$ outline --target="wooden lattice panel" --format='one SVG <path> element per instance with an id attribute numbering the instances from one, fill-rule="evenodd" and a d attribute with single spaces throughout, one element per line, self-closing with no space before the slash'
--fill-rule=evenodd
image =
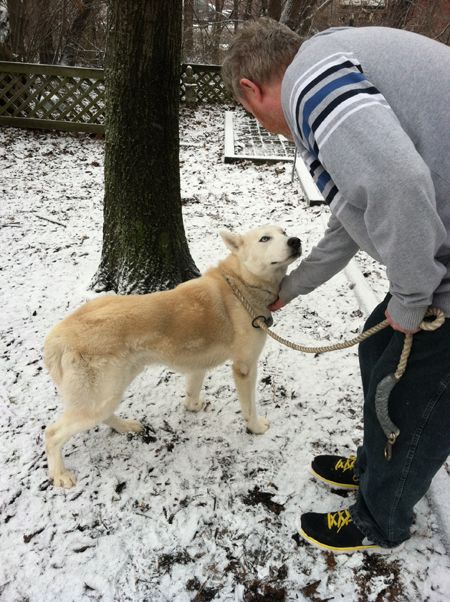
<path id="1" fill-rule="evenodd" d="M 99 69 L 5 62 L 0 62 L 0 125 L 38 128 L 98 132 L 105 132 L 105 94 L 104 71 Z M 233 100 L 225 89 L 220 73 L 220 65 L 182 65 L 180 84 L 180 99 L 187 102 L 188 90 L 190 104 L 207 103 L 229 103 Z"/>
<path id="2" fill-rule="evenodd" d="M 220 72 L 220 66 L 216 65 L 208 65 L 194 64 L 192 65 L 183 65 L 181 80 L 181 100 L 185 101 L 186 84 L 194 86 L 195 92 L 195 102 L 205 104 L 221 103 L 221 104 L 233 102 L 232 97 L 225 88 Z"/>
<path id="3" fill-rule="evenodd" d="M 33 127 L 49 127 L 90 131 L 103 131 L 105 119 L 103 70 L 89 69 L 36 65 L 16 65 L 12 63 L 2 63 L 0 71 L 0 123 Z"/>

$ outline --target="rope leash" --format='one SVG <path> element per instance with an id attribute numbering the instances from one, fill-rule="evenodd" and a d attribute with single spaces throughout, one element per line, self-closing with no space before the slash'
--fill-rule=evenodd
<path id="1" fill-rule="evenodd" d="M 269 328 L 272 323 L 272 319 L 255 313 L 252 306 L 232 280 L 226 273 L 222 275 L 235 295 L 252 318 L 252 325 L 256 328 L 260 328 L 269 336 L 278 342 L 292 349 L 300 352 L 317 354 L 349 348 L 360 343 L 389 326 L 388 319 L 383 321 L 349 340 L 325 346 L 312 347 L 294 343 L 278 335 Z M 412 347 L 413 339 L 413 334 L 406 334 L 399 362 L 395 373 L 387 375 L 378 384 L 375 397 L 375 406 L 378 419 L 387 439 L 384 454 L 387 461 L 391 460 L 392 454 L 392 448 L 400 433 L 399 429 L 390 419 L 388 409 L 389 396 L 394 387 L 404 374 Z M 425 317 L 435 317 L 432 321 L 422 321 L 419 328 L 424 331 L 430 332 L 438 329 L 445 321 L 444 311 L 430 306 L 426 312 Z"/>

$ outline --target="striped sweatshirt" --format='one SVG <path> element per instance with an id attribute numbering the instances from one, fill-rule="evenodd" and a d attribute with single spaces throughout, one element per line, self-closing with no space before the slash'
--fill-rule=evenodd
<path id="1" fill-rule="evenodd" d="M 419 325 L 429 304 L 441 308 L 450 318 L 450 47 L 414 33 L 382 27 L 359 28 L 337 28 L 324 31 L 304 43 L 285 73 L 282 84 L 282 108 L 297 147 L 331 210 L 331 218 L 321 241 L 301 263 L 282 283 L 280 298 L 286 303 L 298 295 L 309 293 L 343 268 L 360 248 L 385 265 L 392 298 L 387 308 L 394 321 L 406 329 L 414 329 Z"/>

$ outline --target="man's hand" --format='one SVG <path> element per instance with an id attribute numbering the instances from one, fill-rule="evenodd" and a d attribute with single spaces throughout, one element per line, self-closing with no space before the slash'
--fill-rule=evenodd
<path id="1" fill-rule="evenodd" d="M 276 311 L 280 309 L 285 306 L 285 304 L 279 297 L 275 302 L 269 305 L 268 307 L 270 311 Z"/>
<path id="2" fill-rule="evenodd" d="M 390 326 L 395 330 L 404 334 L 414 334 L 420 331 L 420 327 L 414 330 L 408 330 L 402 327 L 395 322 L 394 321 L 386 309 L 385 314 L 385 316 Z"/>

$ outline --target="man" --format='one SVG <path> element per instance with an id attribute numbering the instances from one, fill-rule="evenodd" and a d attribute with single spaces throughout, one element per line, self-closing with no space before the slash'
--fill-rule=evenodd
<path id="1" fill-rule="evenodd" d="M 332 551 L 378 550 L 396 547 L 409 538 L 415 504 L 425 495 L 433 477 L 450 453 L 450 319 L 434 332 L 418 331 L 428 305 L 440 308 L 450 318 L 450 48 L 428 38 L 405 31 L 379 27 L 329 29 L 303 43 L 289 28 L 267 18 L 251 23 L 237 35 L 223 64 L 223 79 L 238 100 L 266 129 L 293 139 L 332 212 L 325 235 L 300 266 L 285 278 L 273 309 L 279 309 L 298 295 L 309 293 L 340 271 L 360 248 L 385 265 L 389 283 L 389 294 L 368 318 L 365 329 L 387 318 L 390 326 L 360 345 L 359 353 L 364 395 L 364 439 L 356 457 L 318 456 L 312 463 L 313 474 L 325 483 L 358 490 L 357 502 L 347 509 L 324 514 L 309 512 L 301 516 L 301 534 L 310 542 Z M 383 454 L 387 440 L 376 415 L 375 396 L 378 383 L 396 370 L 406 333 L 416 333 L 406 372 L 389 396 L 389 416 L 401 431 L 388 461 Z"/>

